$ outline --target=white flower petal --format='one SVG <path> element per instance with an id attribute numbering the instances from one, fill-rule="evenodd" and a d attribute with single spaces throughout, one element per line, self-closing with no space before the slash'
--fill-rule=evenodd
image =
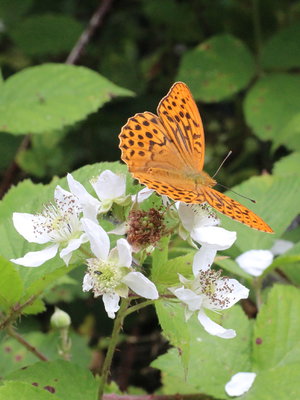
<path id="1" fill-rule="evenodd" d="M 145 187 L 136 194 L 131 196 L 132 201 L 135 202 L 141 203 L 142 202 L 151 196 L 154 192 L 154 190 L 150 189 L 146 187 Z"/>
<path id="2" fill-rule="evenodd" d="M 249 297 L 249 289 L 248 289 L 235 279 L 232 279 L 224 277 L 220 279 L 214 284 L 215 286 L 214 290 L 216 294 L 211 300 L 207 296 L 203 302 L 203 307 L 214 310 L 222 310 L 227 309 L 231 307 L 240 300 Z"/>
<path id="3" fill-rule="evenodd" d="M 82 288 L 85 292 L 90 290 L 93 289 L 94 285 L 94 281 L 91 275 L 87 273 L 84 277 L 83 282 Z"/>
<path id="4" fill-rule="evenodd" d="M 231 377 L 230 381 L 225 385 L 225 389 L 226 393 L 230 396 L 240 396 L 247 392 L 251 387 L 256 377 L 256 373 L 250 372 L 239 372 Z"/>
<path id="5" fill-rule="evenodd" d="M 54 244 L 40 251 L 32 252 L 27 253 L 26 255 L 20 258 L 16 259 L 11 259 L 10 261 L 16 264 L 28 267 L 37 267 L 41 265 L 45 262 L 53 258 L 57 253 L 59 245 L 58 244 Z"/>
<path id="6" fill-rule="evenodd" d="M 99 200 L 90 195 L 81 183 L 74 179 L 72 175 L 68 173 L 67 178 L 68 184 L 71 191 L 79 200 L 80 203 L 83 210 L 83 214 L 85 218 L 93 219 L 96 223 L 96 219 L 101 203 Z"/>
<path id="7" fill-rule="evenodd" d="M 125 196 L 126 184 L 125 175 L 118 175 L 109 170 L 104 170 L 95 181 L 91 181 L 91 183 L 100 200 L 104 200 L 109 199 L 113 200 L 119 197 Z"/>
<path id="8" fill-rule="evenodd" d="M 78 199 L 74 194 L 70 192 L 65 190 L 58 185 L 57 185 L 54 192 L 54 196 L 55 202 L 57 206 L 61 211 L 65 212 L 70 213 L 69 209 L 70 207 L 70 202 L 72 202 L 72 207 L 74 208 L 74 212 L 71 214 L 74 214 L 81 209 L 81 207 Z"/>
<path id="9" fill-rule="evenodd" d="M 122 280 L 123 284 L 124 283 L 132 290 L 137 294 L 148 299 L 157 299 L 159 296 L 157 289 L 153 282 L 152 282 L 141 273 L 139 272 L 131 272 L 125 276 Z"/>
<path id="10" fill-rule="evenodd" d="M 60 256 L 64 261 L 67 267 L 71 258 L 72 254 L 73 251 L 78 249 L 81 245 L 81 244 L 86 242 L 87 240 L 88 242 L 88 238 L 86 234 L 83 234 L 79 237 L 81 238 L 71 239 L 68 243 L 68 244 L 65 248 L 61 250 L 60 255 Z"/>
<path id="11" fill-rule="evenodd" d="M 234 330 L 230 329 L 226 329 L 219 325 L 213 321 L 207 316 L 203 310 L 200 310 L 198 314 L 198 319 L 201 324 L 208 333 L 212 335 L 220 337 L 226 339 L 234 338 L 236 336 L 236 332 Z"/>
<path id="12" fill-rule="evenodd" d="M 202 245 L 210 245 L 215 246 L 216 250 L 223 250 L 227 249 L 232 246 L 236 239 L 236 232 L 232 231 L 229 231 L 219 227 L 210 226 L 208 227 L 202 227 L 194 229 L 191 233 L 192 239 Z"/>
<path id="13" fill-rule="evenodd" d="M 283 254 L 289 250 L 294 246 L 294 243 L 290 241 L 286 240 L 278 239 L 279 240 L 275 240 L 275 242 L 273 246 L 270 250 L 271 251 L 273 255 L 279 255 Z"/>
<path id="14" fill-rule="evenodd" d="M 183 287 L 179 287 L 181 288 L 169 288 L 170 291 L 180 300 L 188 306 L 189 311 L 195 311 L 200 309 L 202 302 L 202 297 L 191 290 L 190 289 L 186 289 Z"/>
<path id="15" fill-rule="evenodd" d="M 128 243 L 126 239 L 122 238 L 117 241 L 117 246 L 119 262 L 118 261 L 119 266 L 121 266 L 130 267 L 132 263 L 132 252 L 130 244 Z"/>
<path id="16" fill-rule="evenodd" d="M 128 226 L 127 222 L 123 222 L 125 223 L 122 223 L 118 225 L 113 229 L 108 232 L 109 234 L 124 235 L 126 234 L 128 227 Z"/>
<path id="17" fill-rule="evenodd" d="M 91 249 L 95 256 L 100 259 L 105 261 L 108 257 L 110 245 L 109 237 L 103 228 L 98 224 L 93 221 L 86 218 L 82 218 L 81 220 L 83 228 L 89 238 Z"/>
<path id="18" fill-rule="evenodd" d="M 201 205 L 192 205 L 180 202 L 178 206 L 178 214 L 182 224 L 187 231 L 190 232 L 195 229 L 202 227 L 217 225 L 220 223 L 220 220 L 213 215 L 213 213 L 209 212 L 206 208 Z"/>
<path id="19" fill-rule="evenodd" d="M 102 298 L 104 303 L 105 309 L 107 313 L 109 318 L 115 318 L 115 314 L 119 309 L 120 308 L 119 304 L 119 300 L 120 298 L 118 294 L 114 293 L 104 293 Z"/>
<path id="20" fill-rule="evenodd" d="M 20 234 L 29 242 L 35 243 L 42 244 L 49 242 L 50 238 L 46 231 L 47 230 L 37 229 L 37 226 L 41 226 L 45 223 L 46 219 L 43 215 L 34 215 L 27 213 L 23 213 L 13 212 L 13 223 L 15 228 L 18 232 Z"/>
<path id="21" fill-rule="evenodd" d="M 243 270 L 252 275 L 257 277 L 261 275 L 268 266 L 272 264 L 273 258 L 273 254 L 268 250 L 249 250 L 236 258 L 236 261 Z"/>
<path id="22" fill-rule="evenodd" d="M 201 249 L 198 251 L 196 253 L 193 260 L 193 272 L 194 276 L 197 276 L 200 271 L 206 271 L 210 268 L 214 261 L 214 259 L 216 255 L 216 248 L 212 246 L 208 246 L 202 245 Z"/>

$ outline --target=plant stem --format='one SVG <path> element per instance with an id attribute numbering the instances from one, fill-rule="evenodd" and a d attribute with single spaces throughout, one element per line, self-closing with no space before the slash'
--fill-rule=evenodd
<path id="1" fill-rule="evenodd" d="M 262 304 L 261 291 L 262 283 L 262 279 L 259 277 L 255 278 L 254 278 L 253 284 L 254 286 L 256 301 L 256 305 L 258 312 L 260 309 Z"/>
<path id="2" fill-rule="evenodd" d="M 33 346 L 28 342 L 20 335 L 16 332 L 12 326 L 8 326 L 7 329 L 7 333 L 21 344 L 29 351 L 42 361 L 48 361 L 47 357 L 45 356 Z"/>
<path id="3" fill-rule="evenodd" d="M 134 306 L 133 306 L 126 310 L 125 315 L 124 313 L 124 318 L 128 316 L 130 314 L 138 310 L 154 303 L 154 300 L 146 300 L 148 301 L 144 301 Z"/>
<path id="4" fill-rule="evenodd" d="M 119 333 L 122 327 L 126 312 L 127 309 L 131 300 L 126 298 L 121 300 L 121 304 L 115 320 L 113 329 L 111 337 L 108 348 L 103 365 L 101 375 L 101 380 L 98 392 L 98 400 L 101 400 L 104 392 L 104 387 L 107 382 L 108 377 L 110 370 L 112 361 L 116 346 L 118 342 Z"/>

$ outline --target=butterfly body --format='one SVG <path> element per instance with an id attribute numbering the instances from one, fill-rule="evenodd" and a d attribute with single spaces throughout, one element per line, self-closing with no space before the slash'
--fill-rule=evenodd
<path id="1" fill-rule="evenodd" d="M 189 203 L 202 203 L 206 202 L 222 213 L 255 229 L 267 232 L 273 232 L 271 228 L 259 217 L 240 203 L 213 189 L 217 182 L 203 170 L 205 146 L 203 126 L 199 112 L 191 93 L 187 86 L 181 82 L 177 82 L 171 88 L 169 92 L 160 102 L 157 109 L 158 116 L 150 112 L 139 113 L 130 118 L 123 127 L 119 136 L 120 140 L 121 158 L 127 165 L 131 173 L 141 183 L 163 195 L 167 195 L 174 200 Z"/>

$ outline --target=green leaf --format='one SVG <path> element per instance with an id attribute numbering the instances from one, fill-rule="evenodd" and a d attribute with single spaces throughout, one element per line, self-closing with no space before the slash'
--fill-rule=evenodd
<path id="1" fill-rule="evenodd" d="M 186 324 L 190 331 L 190 359 L 186 379 L 178 351 L 172 349 L 166 354 L 161 356 L 151 364 L 153 367 L 158 368 L 162 371 L 163 386 L 162 390 L 164 394 L 172 394 L 179 393 L 183 394 L 194 393 L 204 393 L 215 397 L 219 399 L 228 399 L 224 391 L 224 387 L 232 375 L 240 371 L 249 371 L 251 366 L 250 361 L 250 352 L 251 348 L 250 344 L 251 326 L 246 316 L 238 306 L 235 306 L 222 315 L 224 326 L 234 328 L 237 332 L 237 338 L 226 340 L 210 335 L 203 330 L 196 317 L 191 318 Z"/>
<path id="2" fill-rule="evenodd" d="M 289 364 L 300 363 L 300 348 L 299 344 L 300 330 L 300 316 L 299 312 L 300 306 L 300 290 L 291 286 L 275 285 L 269 293 L 267 303 L 263 305 L 258 315 L 254 331 L 254 338 L 253 361 L 256 369 L 263 370 L 268 369 L 272 369 L 276 367 L 282 367 Z"/>
<path id="3" fill-rule="evenodd" d="M 214 37 L 204 42 L 193 50 L 186 53 L 182 59 L 177 79 L 186 82 L 190 87 L 195 99 L 207 102 L 215 102 L 223 100 L 231 96 L 247 86 L 255 72 L 255 65 L 254 60 L 251 54 L 244 44 L 239 40 L 232 36 L 227 34 L 223 34 Z"/>
<path id="4" fill-rule="evenodd" d="M 285 400 L 297 399 L 300 398 L 299 371 L 300 363 L 295 363 L 284 367 L 280 367 L 267 371 L 263 371 L 258 374 L 250 391 L 240 398 L 244 400 L 272 400 L 276 399 Z"/>
<path id="5" fill-rule="evenodd" d="M 0 96 L 0 131 L 16 134 L 41 133 L 61 128 L 74 123 L 83 119 L 116 96 L 128 96 L 133 94 L 129 90 L 118 87 L 97 73 L 84 67 L 61 64 L 45 64 L 28 68 L 7 79 L 3 86 Z"/>
<path id="6" fill-rule="evenodd" d="M 184 313 L 184 309 L 181 304 L 180 304 L 162 299 L 159 301 L 155 302 L 155 307 L 157 314 L 157 316 L 163 332 L 163 334 L 170 342 L 173 346 L 177 347 L 180 355 L 183 366 L 186 372 L 189 364 L 190 356 L 190 335 L 188 326 L 185 320 Z"/>
<path id="7" fill-rule="evenodd" d="M 11 263 L 0 257 L 0 309 L 5 312 L 9 310 L 10 307 L 14 304 L 21 298 L 23 291 L 23 284 L 19 274 L 18 273 L 15 266 Z"/>
<path id="8" fill-rule="evenodd" d="M 222 221 L 222 226 L 226 229 L 232 230 L 237 232 L 237 240 L 235 244 L 242 252 L 246 251 L 250 249 L 267 249 L 271 248 L 276 237 L 280 237 L 300 211 L 300 204 L 298 200 L 300 196 L 300 173 L 287 176 L 276 176 L 266 175 L 252 178 L 233 188 L 237 192 L 255 199 L 257 204 L 246 204 L 244 200 L 241 202 L 267 222 L 275 232 L 275 235 L 270 234 L 254 230 L 223 215 L 218 215 Z M 232 193 L 227 193 L 231 197 L 240 202 L 240 198 Z"/>
<path id="9" fill-rule="evenodd" d="M 39 388 L 49 387 L 53 391 L 55 398 L 63 400 L 97 400 L 97 389 L 98 385 L 92 374 L 88 369 L 84 369 L 74 364 L 60 360 L 59 361 L 47 362 L 39 362 L 27 368 L 11 373 L 7 378 L 7 380 L 17 381 L 29 383 L 35 382 Z"/>
<path id="10" fill-rule="evenodd" d="M 252 129 L 255 134 L 262 140 L 272 140 L 275 147 L 281 144 L 288 146 L 290 145 L 286 141 L 286 137 L 297 134 L 298 128 L 291 124 L 288 130 L 288 125 L 292 119 L 299 113 L 300 105 L 299 90 L 300 92 L 300 77 L 295 75 L 279 74 L 273 74 L 264 77 L 257 81 L 255 85 L 249 91 L 245 99 L 244 106 L 244 110 L 247 123 Z"/>
<path id="11" fill-rule="evenodd" d="M 35 386 L 35 382 L 28 383 L 15 381 L 11 381 L 7 382 L 4 382 L 3 386 L 0 387 L 0 400 L 14 400 L 17 398 L 24 400 L 33 400 L 31 399 L 40 400 L 53 400 L 58 397 L 53 397 L 53 394 L 46 388 L 39 388 Z"/>
<path id="12" fill-rule="evenodd" d="M 37 359 L 35 355 L 14 339 L 6 336 L 0 343 L 1 352 L 0 363 L 0 373 L 3 378 L 10 373 L 19 369 L 36 363 Z M 37 349 L 46 357 L 51 360 L 62 359 L 58 352 L 61 341 L 60 332 L 56 331 L 52 331 L 46 334 L 38 332 L 23 333 L 21 336 L 29 343 Z M 88 347 L 87 340 L 74 332 L 70 331 L 69 335 L 72 343 L 70 353 L 73 362 L 84 367 L 88 367 L 91 357 L 91 349 Z"/>
<path id="13" fill-rule="evenodd" d="M 297 243 L 288 251 L 282 255 L 276 258 L 272 265 L 274 265 L 281 270 L 284 274 L 286 276 L 296 285 L 300 285 L 300 243 Z"/>
<path id="14" fill-rule="evenodd" d="M 78 22 L 70 16 L 57 14 L 44 14 L 42 15 L 35 15 L 23 20 L 15 26 L 13 30 L 9 32 L 11 37 L 17 46 L 26 54 L 30 56 L 52 55 L 56 55 L 70 50 L 79 37 L 83 29 L 82 24 Z"/>
<path id="15" fill-rule="evenodd" d="M 300 159 L 300 154 L 299 152 L 295 152 L 283 158 L 282 158 L 274 164 L 273 170 L 273 174 L 276 175 L 285 176 L 290 174 L 294 174 L 294 173 L 299 171 Z"/>
<path id="16" fill-rule="evenodd" d="M 278 32 L 270 38 L 263 48 L 261 58 L 261 62 L 263 67 L 269 69 L 288 69 L 300 66 L 300 50 L 299 46 L 300 36 L 300 24 L 294 24 Z"/>
<path id="17" fill-rule="evenodd" d="M 155 268 L 151 270 L 151 280 L 156 284 L 160 291 L 164 291 L 171 286 L 175 286 L 179 284 L 178 273 L 182 274 L 187 278 L 191 277 L 192 272 L 192 268 L 191 268 L 194 256 L 194 251 L 183 256 L 180 256 L 169 260 L 165 263 L 155 266 Z"/>

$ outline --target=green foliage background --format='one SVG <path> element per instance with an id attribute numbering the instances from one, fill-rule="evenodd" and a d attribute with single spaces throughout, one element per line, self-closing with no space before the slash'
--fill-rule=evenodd
<path id="1" fill-rule="evenodd" d="M 227 398 L 223 387 L 232 374 L 242 370 L 253 370 L 259 373 L 254 389 L 242 398 L 263 400 L 276 397 L 283 400 L 300 397 L 299 383 L 295 371 L 299 370 L 299 283 L 300 231 L 299 227 L 300 191 L 300 1 L 284 0 L 162 0 L 115 0 L 74 66 L 64 62 L 99 4 L 97 0 L 77 1 L 0 0 L 0 162 L 1 190 L 3 194 L 11 186 L 0 204 L 0 306 L 2 315 L 8 315 L 15 306 L 37 297 L 21 311 L 28 316 L 19 326 L 20 332 L 51 359 L 47 370 L 35 363 L 34 357 L 11 338 L 1 336 L 0 375 L 7 377 L 0 389 L 0 399 L 13 399 L 20 393 L 26 398 L 46 399 L 54 396 L 42 388 L 64 371 L 65 384 L 57 386 L 60 399 L 76 398 L 95 399 L 96 382 L 87 370 L 91 356 L 90 343 L 99 350 L 106 347 L 100 339 L 110 333 L 110 323 L 104 313 L 99 312 L 99 301 L 92 303 L 80 289 L 84 268 L 65 268 L 58 257 L 36 270 L 12 265 L 8 260 L 38 248 L 22 241 L 13 228 L 11 219 L 12 211 L 36 212 L 52 198 L 54 187 L 59 184 L 66 188 L 65 173 L 75 170 L 74 177 L 86 185 L 88 179 L 107 168 L 126 173 L 125 165 L 100 163 L 119 160 L 118 135 L 122 126 L 136 112 L 155 111 L 157 104 L 177 79 L 188 83 L 199 106 L 206 134 L 206 171 L 213 175 L 229 150 L 234 152 L 218 175 L 218 181 L 257 201 L 251 208 L 267 221 L 275 231 L 274 236 L 254 231 L 222 216 L 223 227 L 238 231 L 238 241 L 226 254 L 232 259 L 220 260 L 216 263 L 230 274 L 236 276 L 253 289 L 251 277 L 240 271 L 233 259 L 243 251 L 259 248 L 271 249 L 275 238 L 284 238 L 295 242 L 294 249 L 276 259 L 266 274 L 277 272 L 276 279 L 291 286 L 276 285 L 264 292 L 266 301 L 256 320 L 248 320 L 238 306 L 225 314 L 225 323 L 239 328 L 240 339 L 230 342 L 221 358 L 225 344 L 201 332 L 202 341 L 198 341 L 199 324 L 193 320 L 189 326 L 184 322 L 181 308 L 157 303 L 156 310 L 164 335 L 174 347 L 152 364 L 162 371 L 162 392 L 166 394 L 203 392 L 215 398 Z M 178 272 L 185 273 L 193 255 L 188 247 L 174 247 L 172 255 L 157 253 L 153 255 L 152 279 L 161 289 L 175 283 Z M 56 338 L 45 322 L 57 303 L 69 312 L 74 323 L 72 365 L 57 359 Z M 69 387 L 72 376 L 83 383 L 76 393 Z M 124 329 L 131 332 L 138 319 L 131 317 Z M 138 386 L 154 391 L 156 385 L 137 382 Z M 32 386 L 32 376 L 36 376 L 42 387 Z M 257 337 L 269 339 L 261 346 L 256 345 Z M 18 369 L 33 364 L 27 371 Z M 150 313 L 150 326 L 155 317 Z M 271 395 L 266 389 L 272 387 Z"/>

